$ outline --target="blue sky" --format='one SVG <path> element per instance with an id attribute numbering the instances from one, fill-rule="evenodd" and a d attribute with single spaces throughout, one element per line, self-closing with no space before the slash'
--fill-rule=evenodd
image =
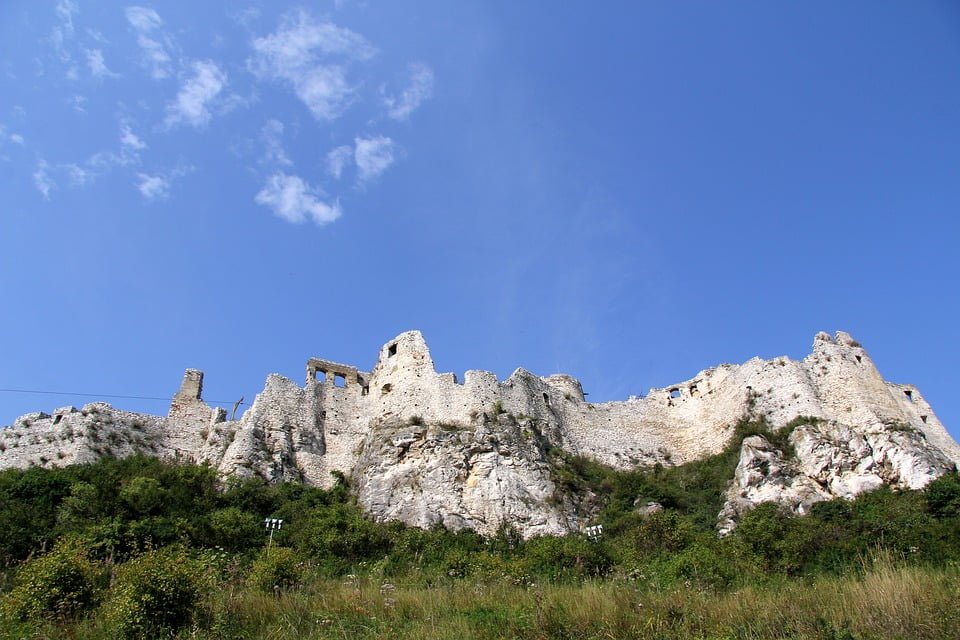
<path id="1" fill-rule="evenodd" d="M 619 399 L 691 377 L 703 368 L 753 357 L 805 356 L 817 331 L 847 330 L 864 344 L 888 380 L 916 383 L 955 437 L 960 434 L 960 403 L 956 391 L 960 213 L 960 10 L 954 2 L 444 2 L 168 2 L 147 4 L 81 0 L 7 1 L 0 4 L 0 285 L 4 301 L 0 387 L 167 397 L 188 366 L 206 371 L 206 398 L 228 402 L 257 393 L 271 370 L 301 379 L 307 357 L 320 356 L 369 368 L 381 344 L 407 328 L 423 330 L 440 370 L 487 369 L 505 378 L 518 365 L 543 375 L 563 370 L 580 378 L 593 401 Z M 27 411 L 84 403 L 89 399 L 0 393 L 0 425 Z M 164 413 L 163 401 L 115 400 L 119 407 Z"/>

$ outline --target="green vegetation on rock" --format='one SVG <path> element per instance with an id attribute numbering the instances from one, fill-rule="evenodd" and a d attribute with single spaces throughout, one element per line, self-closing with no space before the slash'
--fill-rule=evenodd
<path id="1" fill-rule="evenodd" d="M 735 533 L 720 539 L 713 528 L 744 437 L 761 434 L 783 447 L 789 430 L 773 433 L 761 422 L 740 424 L 730 446 L 717 456 L 692 464 L 623 473 L 558 451 L 550 454 L 551 471 L 561 490 L 605 529 L 597 542 L 579 534 L 523 540 L 507 527 L 488 539 L 470 531 L 425 530 L 367 520 L 353 501 L 343 478 L 329 491 L 292 483 L 272 486 L 257 478 L 220 482 L 212 469 L 137 457 L 55 469 L 8 470 L 0 473 L 0 637 L 145 638 L 323 638 L 327 637 L 586 638 L 944 638 L 960 626 L 955 602 L 960 585 L 960 475 L 945 475 L 920 492 L 879 490 L 852 501 L 821 502 L 802 518 L 765 504 L 745 515 Z M 269 549 L 262 521 L 266 516 L 285 520 Z M 653 501 L 663 510 L 641 509 Z"/>

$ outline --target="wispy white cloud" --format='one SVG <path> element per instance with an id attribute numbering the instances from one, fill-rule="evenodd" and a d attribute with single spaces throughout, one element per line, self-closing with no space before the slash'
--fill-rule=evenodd
<path id="1" fill-rule="evenodd" d="M 134 167 L 141 163 L 140 152 L 147 146 L 132 130 L 127 122 L 121 121 L 120 126 L 120 146 L 118 150 L 102 150 L 91 155 L 81 162 L 75 162 L 51 164 L 40 158 L 33 174 L 34 185 L 48 200 L 52 190 L 63 184 L 73 188 L 84 188 L 92 185 L 100 178 L 118 169 Z M 177 169 L 173 176 L 182 175 L 187 170 Z"/>
<path id="2" fill-rule="evenodd" d="M 75 33 L 73 17 L 79 13 L 79 8 L 77 3 L 72 0 L 59 0 L 55 6 L 55 11 L 58 21 L 52 33 L 53 42 L 55 46 L 63 46 L 67 40 L 72 39 Z"/>
<path id="3" fill-rule="evenodd" d="M 85 105 L 88 99 L 84 96 L 78 94 L 70 97 L 65 101 L 76 111 L 82 114 L 86 114 Z"/>
<path id="4" fill-rule="evenodd" d="M 375 136 L 370 138 L 355 138 L 354 161 L 357 167 L 359 182 L 368 182 L 380 176 L 395 160 L 395 144 L 391 138 L 384 136 Z"/>
<path id="5" fill-rule="evenodd" d="M 203 127 L 211 120 L 210 104 L 220 94 L 227 82 L 227 76 L 213 61 L 198 61 L 193 63 L 193 75 L 184 82 L 174 102 L 168 105 L 165 123 L 168 127 L 174 127 L 182 124 L 186 124 L 194 127 Z"/>
<path id="6" fill-rule="evenodd" d="M 179 165 L 171 170 L 154 172 L 150 174 L 141 172 L 136 173 L 136 180 L 135 185 L 143 198 L 150 202 L 165 200 L 169 195 L 176 181 L 194 171 L 194 167 L 190 165 Z"/>
<path id="7" fill-rule="evenodd" d="M 125 167 L 135 165 L 140 162 L 140 157 L 136 150 L 126 147 L 122 147 L 119 153 L 112 151 L 103 151 L 95 153 L 86 160 L 85 166 L 95 172 L 97 176 L 105 174 L 117 167 Z"/>
<path id="8" fill-rule="evenodd" d="M 255 196 L 256 203 L 270 208 L 278 217 L 293 223 L 300 223 L 307 219 L 312 219 L 318 226 L 338 219 L 342 213 L 338 202 L 328 203 L 320 199 L 324 194 L 298 176 L 277 172 L 268 178 L 265 185 Z"/>
<path id="9" fill-rule="evenodd" d="M 145 199 L 149 201 L 153 201 L 166 198 L 169 194 L 171 183 L 170 179 L 163 175 L 152 175 L 141 173 L 137 173 L 137 188 Z"/>
<path id="10" fill-rule="evenodd" d="M 238 10 L 228 10 L 227 14 L 229 19 L 244 28 L 248 28 L 261 17 L 261 10 L 257 7 L 251 6 Z"/>
<path id="11" fill-rule="evenodd" d="M 58 23 L 53 27 L 50 36 L 50 42 L 55 53 L 66 68 L 65 74 L 68 79 L 74 80 L 78 78 L 79 74 L 70 49 L 70 43 L 74 39 L 75 31 L 73 17 L 79 13 L 78 4 L 72 0 L 59 0 L 55 6 L 55 11 Z"/>
<path id="12" fill-rule="evenodd" d="M 130 6 L 125 9 L 125 15 L 128 22 L 137 34 L 137 43 L 141 50 L 143 62 L 149 69 L 152 77 L 158 80 L 166 78 L 171 75 L 172 58 L 168 50 L 170 46 L 169 38 L 162 31 L 163 22 L 158 13 L 153 9 L 139 6 Z"/>
<path id="13" fill-rule="evenodd" d="M 109 44 L 109 40 L 99 31 L 91 28 L 86 28 L 85 32 L 89 39 L 101 44 Z"/>
<path id="14" fill-rule="evenodd" d="M 52 180 L 49 175 L 49 167 L 45 160 L 41 159 L 38 162 L 32 177 L 35 186 L 45 199 L 49 200 L 50 191 L 56 188 L 56 184 Z"/>
<path id="15" fill-rule="evenodd" d="M 342 145 L 328 152 L 326 158 L 328 171 L 335 179 L 339 180 L 343 172 L 347 165 L 353 162 L 354 150 L 350 145 Z"/>
<path id="16" fill-rule="evenodd" d="M 91 75 L 96 78 L 109 77 L 118 77 L 118 75 L 109 69 L 106 64 L 101 49 L 85 50 L 87 62 Z"/>
<path id="17" fill-rule="evenodd" d="M 282 142 L 282 138 L 284 131 L 284 127 L 283 123 L 275 119 L 270 119 L 264 126 L 261 133 L 264 146 L 264 153 L 262 159 L 263 164 L 278 167 L 291 165 L 292 163 L 287 154 Z"/>
<path id="18" fill-rule="evenodd" d="M 15 133 L 7 133 L 7 127 L 1 124 L 0 125 L 0 147 L 7 140 L 21 146 L 25 146 L 25 141 L 22 135 Z"/>
<path id="19" fill-rule="evenodd" d="M 92 183 L 96 177 L 92 171 L 75 164 L 66 164 L 61 166 L 61 169 L 65 171 L 71 185 L 75 187 L 83 187 Z"/>
<path id="20" fill-rule="evenodd" d="M 353 101 L 357 89 L 347 79 L 347 70 L 343 62 L 332 62 L 331 59 L 345 61 L 370 59 L 377 51 L 362 35 L 329 22 L 316 21 L 303 10 L 284 17 L 276 32 L 253 40 L 254 55 L 248 62 L 248 67 L 260 78 L 273 78 L 290 84 L 299 98 L 317 119 L 331 121 L 343 114 Z"/>
<path id="21" fill-rule="evenodd" d="M 138 151 L 145 149 L 147 146 L 132 130 L 129 124 L 125 122 L 121 122 L 120 127 L 120 141 L 123 148 Z"/>
<path id="22" fill-rule="evenodd" d="M 397 145 L 391 138 L 381 135 L 369 137 L 356 137 L 353 145 L 342 145 L 333 149 L 326 154 L 326 164 L 327 172 L 336 180 L 340 180 L 348 166 L 353 165 L 356 169 L 356 181 L 359 186 L 376 179 L 396 161 L 397 153 Z"/>
<path id="23" fill-rule="evenodd" d="M 421 63 L 410 64 L 408 83 L 399 96 L 383 94 L 383 103 L 387 108 L 387 115 L 391 118 L 397 120 L 406 120 L 426 100 L 432 96 L 434 83 L 434 73 L 430 67 Z"/>
<path id="24" fill-rule="evenodd" d="M 160 28 L 164 24 L 158 13 L 154 9 L 137 6 L 130 6 L 125 9 L 125 15 L 130 25 L 140 32 L 149 32 Z"/>

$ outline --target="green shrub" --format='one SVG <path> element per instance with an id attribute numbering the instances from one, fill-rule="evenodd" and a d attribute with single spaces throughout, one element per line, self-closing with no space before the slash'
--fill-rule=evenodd
<path id="1" fill-rule="evenodd" d="M 263 550 L 253 564 L 247 581 L 254 587 L 265 592 L 274 592 L 282 590 L 288 590 L 298 585 L 301 577 L 301 566 L 293 549 L 286 547 L 274 547 Z"/>
<path id="2" fill-rule="evenodd" d="M 59 543 L 49 554 L 25 562 L 17 572 L 15 588 L 8 594 L 3 604 L 3 611 L 20 620 L 43 618 L 69 618 L 91 607 L 95 599 L 97 569 L 80 543 L 71 539 Z"/>
<path id="3" fill-rule="evenodd" d="M 229 507 L 212 512 L 209 519 L 210 539 L 207 543 L 211 546 L 219 546 L 231 551 L 237 551 L 259 546 L 263 543 L 265 537 L 260 519 L 252 513 L 246 512 L 236 507 Z"/>
<path id="4" fill-rule="evenodd" d="M 166 493 L 158 480 L 150 477 L 136 477 L 120 490 L 120 498 L 126 505 L 136 513 L 144 515 L 157 512 L 165 502 Z"/>
<path id="5" fill-rule="evenodd" d="M 317 558 L 332 573 L 346 573 L 358 562 L 382 559 L 390 550 L 391 544 L 386 527 L 366 519 L 355 505 L 336 504 L 329 506 L 321 506 L 313 508 L 300 523 L 296 523 L 290 535 L 296 541 L 296 546 Z"/>
<path id="6" fill-rule="evenodd" d="M 146 553 L 122 565 L 119 570 L 104 612 L 104 621 L 117 638 L 153 638 L 176 631 L 190 621 L 200 596 L 202 585 L 202 570 L 180 547 L 168 547 L 163 549 Z"/>
<path id="7" fill-rule="evenodd" d="M 562 537 L 543 536 L 525 541 L 522 552 L 522 565 L 528 574 L 558 580 L 604 576 L 614 564 L 602 542 L 594 542 L 577 535 L 569 535 Z"/>
<path id="8" fill-rule="evenodd" d="M 473 531 L 465 529 L 457 532 L 450 531 L 440 526 L 427 530 L 403 526 L 398 523 L 392 523 L 388 528 L 388 535 L 392 543 L 388 556 L 383 564 L 384 575 L 395 576 L 413 572 L 432 578 L 444 576 L 452 577 L 470 575 L 481 566 L 489 548 L 484 539 Z"/>
<path id="9" fill-rule="evenodd" d="M 720 553 L 717 544 L 706 544 L 699 542 L 680 552 L 668 557 L 663 568 L 668 580 L 684 582 L 700 588 L 714 590 L 727 588 L 733 584 L 737 576 L 735 567 L 731 560 Z"/>
<path id="10" fill-rule="evenodd" d="M 812 537 L 816 532 L 816 527 L 804 526 L 806 521 L 783 511 L 776 503 L 766 503 L 758 506 L 746 514 L 741 520 L 735 532 L 736 538 L 757 557 L 767 572 L 793 574 L 798 573 L 805 561 Z"/>
<path id="11" fill-rule="evenodd" d="M 635 545 L 638 550 L 648 553 L 665 552 L 676 552 L 684 549 L 692 543 L 697 532 L 693 524 L 677 512 L 671 509 L 651 514 L 636 529 Z"/>
<path id="12" fill-rule="evenodd" d="M 955 472 L 944 475 L 930 483 L 925 490 L 926 499 L 930 513 L 938 518 L 954 517 L 960 515 L 960 474 Z"/>

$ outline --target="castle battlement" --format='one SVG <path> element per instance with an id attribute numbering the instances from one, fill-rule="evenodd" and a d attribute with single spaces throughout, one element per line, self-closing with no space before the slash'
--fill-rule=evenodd
<path id="1" fill-rule="evenodd" d="M 102 403 L 23 416 L 0 433 L 0 467 L 60 465 L 94 460 L 103 455 L 126 455 L 138 451 L 167 458 L 211 463 L 225 476 L 261 475 L 271 481 L 299 481 L 330 487 L 336 472 L 351 478 L 362 504 L 378 518 L 397 518 L 419 525 L 470 526 L 487 532 L 503 521 L 522 522 L 526 534 L 558 532 L 571 527 L 554 500 L 548 451 L 556 448 L 619 468 L 687 463 L 721 451 L 731 439 L 734 425 L 744 417 L 763 415 L 776 428 L 802 415 L 869 435 L 893 426 L 919 434 L 944 460 L 924 466 L 888 455 L 884 464 L 904 466 L 904 485 L 913 486 L 960 459 L 960 450 L 915 386 L 885 382 L 863 347 L 845 332 L 816 335 L 811 354 L 799 361 L 784 357 L 707 368 L 688 380 L 652 389 L 647 395 L 614 402 L 587 403 L 579 380 L 566 374 L 540 376 L 520 367 L 503 382 L 490 372 L 467 370 L 462 381 L 453 373 L 437 373 L 427 343 L 419 331 L 408 331 L 383 344 L 370 371 L 315 357 L 308 358 L 304 386 L 272 373 L 250 408 L 238 418 L 202 401 L 203 372 L 188 368 L 165 417 L 123 412 Z M 542 505 L 532 511 L 523 504 Z"/>

